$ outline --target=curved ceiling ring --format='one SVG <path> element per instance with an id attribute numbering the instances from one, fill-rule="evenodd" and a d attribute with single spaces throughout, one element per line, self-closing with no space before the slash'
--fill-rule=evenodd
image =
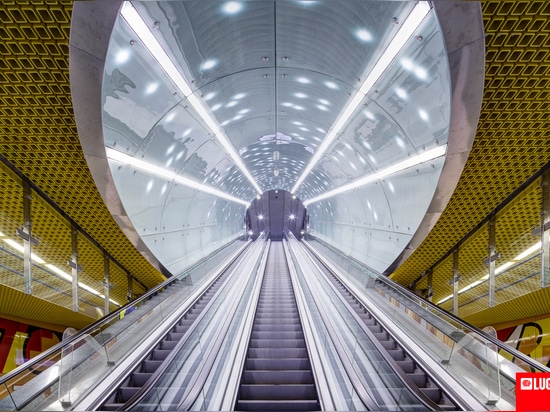
<path id="1" fill-rule="evenodd" d="M 461 173 L 471 148 L 479 116 L 483 86 L 484 41 L 480 7 L 478 3 L 446 2 L 435 2 L 434 8 L 444 34 L 449 63 L 452 92 L 452 106 L 450 132 L 447 155 L 435 194 L 422 223 L 407 247 L 390 268 L 395 267 L 409 255 L 427 235 L 448 202 Z M 117 17 L 121 1 L 109 2 L 89 2 L 75 3 L 70 43 L 70 76 L 76 122 L 82 147 L 93 177 L 104 200 L 116 221 L 138 249 L 157 267 L 162 266 L 140 239 L 126 214 L 116 191 L 105 154 L 101 116 L 101 82 L 110 33 Z M 480 18 L 471 18 L 476 14 Z"/>

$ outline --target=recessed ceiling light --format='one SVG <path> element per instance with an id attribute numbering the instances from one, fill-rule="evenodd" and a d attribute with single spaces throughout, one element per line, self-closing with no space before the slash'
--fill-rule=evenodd
<path id="1" fill-rule="evenodd" d="M 373 37 L 372 36 L 370 32 L 364 29 L 359 29 L 356 31 L 356 35 L 358 39 L 364 42 L 368 42 L 372 40 Z"/>
<path id="2" fill-rule="evenodd" d="M 338 89 L 338 87 L 336 83 L 329 81 L 327 81 L 324 83 L 328 88 L 333 89 Z"/>
<path id="3" fill-rule="evenodd" d="M 427 78 L 427 72 L 424 68 L 420 67 L 417 67 L 414 71 L 415 75 L 420 79 L 423 80 Z"/>
<path id="4" fill-rule="evenodd" d="M 395 90 L 397 96 L 403 99 L 405 99 L 407 96 L 407 94 L 405 90 L 399 87 L 398 86 Z"/>
<path id="5" fill-rule="evenodd" d="M 215 92 L 211 92 L 209 93 L 202 98 L 206 101 L 208 101 L 215 97 L 216 93 Z"/>
<path id="6" fill-rule="evenodd" d="M 307 78 L 303 77 L 301 77 L 297 78 L 297 80 L 298 82 L 304 84 L 308 84 L 312 82 Z"/>
<path id="7" fill-rule="evenodd" d="M 122 49 L 116 54 L 115 61 L 116 63 L 120 64 L 124 63 L 129 60 L 130 56 L 130 51 L 127 49 Z"/>
<path id="8" fill-rule="evenodd" d="M 230 1 L 225 3 L 222 7 L 222 9 L 225 13 L 229 14 L 233 14 L 237 13 L 242 10 L 243 6 L 244 5 L 240 2 L 234 1 Z"/>
<path id="9" fill-rule="evenodd" d="M 422 120 L 427 121 L 429 120 L 429 116 L 427 112 L 425 110 L 421 109 L 418 110 L 419 115 Z"/>
<path id="10" fill-rule="evenodd" d="M 155 83 L 150 83 L 147 87 L 145 91 L 146 94 L 148 95 L 153 93 L 158 89 L 159 85 L 157 82 L 153 82 Z"/>
<path id="11" fill-rule="evenodd" d="M 217 65 L 218 61 L 215 59 L 211 59 L 204 61 L 201 65 L 201 70 L 209 70 L 213 68 Z"/>

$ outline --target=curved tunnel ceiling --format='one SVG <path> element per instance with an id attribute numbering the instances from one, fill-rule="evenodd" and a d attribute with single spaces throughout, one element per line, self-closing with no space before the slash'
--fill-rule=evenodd
<path id="1" fill-rule="evenodd" d="M 416 237 L 423 239 L 449 198 L 471 147 L 481 100 L 481 89 L 467 97 L 464 90 L 478 88 L 483 71 L 482 46 L 465 64 L 458 58 L 453 63 L 474 67 L 474 80 L 469 86 L 464 79 L 453 79 L 452 54 L 459 50 L 462 55 L 473 39 L 457 40 L 440 20 L 450 20 L 456 13 L 436 13 L 427 2 L 365 2 L 279 1 L 215 2 L 183 1 L 123 3 L 113 30 L 104 64 L 102 99 L 103 134 L 113 182 L 130 222 L 152 254 L 174 274 L 190 262 L 176 257 L 186 250 L 197 258 L 209 251 L 203 246 L 224 243 L 241 232 L 245 206 L 259 193 L 279 188 L 297 194 L 309 208 L 314 233 L 381 272 L 390 267 Z M 462 20 L 482 32 L 479 6 L 468 9 L 476 18 L 462 11 Z M 453 129 L 453 122 L 465 121 L 458 132 Z M 199 233 L 200 241 L 192 243 L 193 233 Z M 221 235 L 214 226 L 226 227 Z M 400 35 L 404 45 L 395 45 Z M 328 193 L 334 196 L 321 200 Z"/>

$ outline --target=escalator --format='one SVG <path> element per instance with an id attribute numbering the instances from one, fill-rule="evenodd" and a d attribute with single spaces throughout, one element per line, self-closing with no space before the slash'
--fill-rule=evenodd
<path id="1" fill-rule="evenodd" d="M 239 263 L 237 259 L 223 271 L 212 283 L 202 295 L 185 314 L 171 329 L 147 356 L 134 369 L 121 384 L 108 398 L 102 405 L 99 410 L 111 411 L 116 410 L 124 410 L 126 404 L 130 402 L 147 383 L 163 363 L 177 347 L 179 343 L 183 340 L 191 326 L 197 319 L 233 271 L 234 267 Z"/>
<path id="2" fill-rule="evenodd" d="M 333 283 L 352 309 L 356 312 L 367 327 L 381 344 L 386 352 L 418 388 L 423 393 L 443 410 L 459 410 L 458 406 L 449 399 L 442 390 L 414 360 L 409 355 L 403 348 L 357 299 L 353 295 L 337 278 L 336 276 L 323 266 L 325 274 L 329 280 Z"/>
<path id="3" fill-rule="evenodd" d="M 258 410 L 273 411 L 305 411 L 320 410 L 319 401 L 299 315 L 283 248 L 282 242 L 272 242 L 270 250 L 250 339 L 235 410 L 244 411 Z"/>

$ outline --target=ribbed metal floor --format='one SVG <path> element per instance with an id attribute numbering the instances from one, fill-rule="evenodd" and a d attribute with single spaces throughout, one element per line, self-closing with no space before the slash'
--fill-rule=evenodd
<path id="1" fill-rule="evenodd" d="M 235 409 L 239 411 L 311 411 L 320 409 L 318 398 L 289 273 L 284 254 L 282 242 L 272 242 L 268 258 L 246 360 L 238 400 Z"/>

